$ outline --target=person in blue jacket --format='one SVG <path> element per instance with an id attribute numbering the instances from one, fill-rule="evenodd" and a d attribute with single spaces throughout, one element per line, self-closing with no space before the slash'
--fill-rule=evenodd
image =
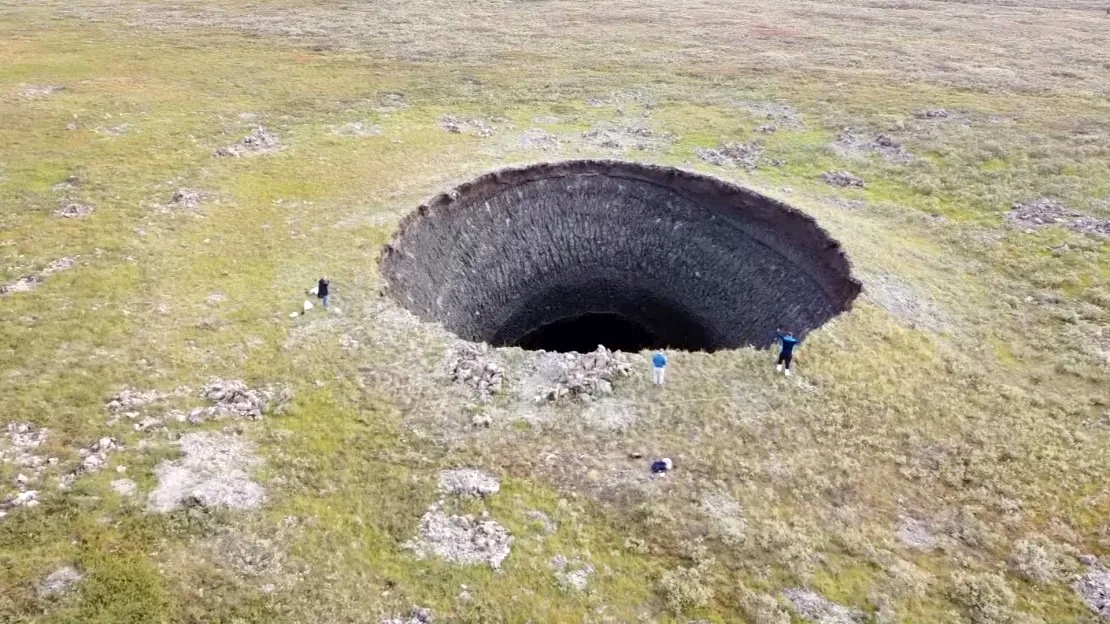
<path id="1" fill-rule="evenodd" d="M 654 355 L 652 359 L 653 372 L 652 381 L 654 385 L 662 386 L 664 382 L 665 368 L 668 360 L 662 351 L 657 351 Z"/>
<path id="2" fill-rule="evenodd" d="M 792 375 L 791 368 L 790 369 L 794 350 L 800 341 L 796 338 L 792 336 L 791 332 L 780 328 L 776 333 L 775 341 L 780 343 L 781 347 L 777 362 L 776 370 L 779 372 L 784 372 L 786 376 Z"/>

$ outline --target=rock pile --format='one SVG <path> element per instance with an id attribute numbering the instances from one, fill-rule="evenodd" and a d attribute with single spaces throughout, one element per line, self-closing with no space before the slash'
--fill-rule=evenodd
<path id="1" fill-rule="evenodd" d="M 474 388 L 481 399 L 486 399 L 501 390 L 503 374 L 501 367 L 490 359 L 488 345 L 460 342 L 453 348 L 448 364 L 449 373 L 454 382 L 463 384 Z"/>
<path id="2" fill-rule="evenodd" d="M 595 146 L 606 149 L 621 151 L 635 150 L 646 151 L 657 151 L 673 143 L 676 137 L 672 134 L 665 132 L 658 132 L 650 128 L 640 125 L 623 125 L 601 122 L 583 133 L 582 137 Z"/>
<path id="3" fill-rule="evenodd" d="M 282 146 L 277 136 L 270 133 L 262 126 L 256 126 L 251 133 L 238 142 L 215 150 L 214 155 L 218 157 L 240 157 L 264 154 L 281 150 Z"/>
<path id="4" fill-rule="evenodd" d="M 90 447 L 79 449 L 78 454 L 83 458 L 81 465 L 74 473 L 82 472 L 89 473 L 98 471 L 107 464 L 108 455 L 120 449 L 122 445 L 115 439 L 111 437 L 102 437 Z"/>
<path id="5" fill-rule="evenodd" d="M 7 424 L 5 437 L 0 439 L 0 463 L 15 465 L 20 469 L 30 473 L 30 477 L 20 473 L 25 479 L 17 478 L 17 482 L 21 485 L 38 478 L 48 461 L 35 452 L 45 441 L 49 432 L 46 428 L 38 428 L 30 422 L 13 422 Z"/>
<path id="6" fill-rule="evenodd" d="M 740 167 L 750 171 L 756 170 L 758 162 L 764 151 L 764 147 L 756 143 L 728 143 L 715 148 L 699 148 L 695 150 L 696 155 L 704 161 L 717 166 L 728 167 Z"/>
<path id="7" fill-rule="evenodd" d="M 863 188 L 865 184 L 863 180 L 855 175 L 847 171 L 841 171 L 837 172 L 826 172 L 821 174 L 821 178 L 825 183 L 835 187 L 844 188 L 852 187 L 859 188 Z"/>
<path id="8" fill-rule="evenodd" d="M 6 516 L 9 508 L 24 507 L 30 508 L 38 505 L 39 501 L 37 500 L 38 494 L 38 490 L 27 490 L 8 497 L 0 502 L 0 518 Z"/>
<path id="9" fill-rule="evenodd" d="M 788 601 L 793 611 L 806 621 L 821 624 L 855 624 L 865 622 L 867 618 L 864 612 L 837 604 L 810 590 L 798 588 L 784 589 L 782 594 Z"/>
<path id="10" fill-rule="evenodd" d="M 1093 557 L 1086 557 L 1089 567 L 1087 572 L 1074 581 L 1073 588 L 1079 595 L 1082 600 L 1093 612 L 1103 617 L 1110 617 L 1110 571 Z"/>
<path id="11" fill-rule="evenodd" d="M 64 257 L 53 261 L 37 273 L 25 276 L 9 284 L 4 285 L 0 285 L 0 294 L 20 292 L 26 292 L 32 290 L 42 283 L 45 278 L 55 273 L 71 269 L 75 264 L 74 258 Z"/>
<path id="12" fill-rule="evenodd" d="M 1014 203 L 1010 212 L 1006 214 L 1005 219 L 1017 226 L 1034 229 L 1047 226 L 1060 225 L 1079 232 L 1102 237 L 1110 237 L 1110 219 L 1100 219 L 1069 209 L 1055 200 L 1048 198 L 1040 198 L 1032 201 L 1023 203 L 1019 202 Z"/>
<path id="13" fill-rule="evenodd" d="M 446 515 L 433 505 L 421 518 L 416 539 L 406 542 L 405 547 L 413 551 L 418 558 L 432 556 L 463 565 L 487 564 L 497 570 L 510 552 L 512 537 L 506 528 L 491 520 L 476 520 L 468 516 Z"/>
<path id="14" fill-rule="evenodd" d="M 240 380 L 223 380 L 215 379 L 208 382 L 201 390 L 201 397 L 215 404 L 211 406 L 194 408 L 186 417 L 189 422 L 196 423 L 230 417 L 256 420 L 261 418 L 265 412 L 279 411 L 287 407 L 292 398 L 292 394 L 287 388 L 277 389 L 269 388 L 259 389 L 251 388 Z"/>
<path id="15" fill-rule="evenodd" d="M 566 353 L 566 366 L 553 385 L 542 390 L 536 397 L 536 402 L 556 401 L 566 396 L 572 396 L 586 401 L 610 395 L 613 391 L 612 384 L 615 378 L 628 376 L 632 370 L 632 364 L 628 354 L 611 351 L 600 345 L 596 351 L 584 354 Z"/>

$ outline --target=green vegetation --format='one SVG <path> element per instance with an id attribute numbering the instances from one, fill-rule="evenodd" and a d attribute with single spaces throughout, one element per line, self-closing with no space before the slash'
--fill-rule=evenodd
<path id="1" fill-rule="evenodd" d="M 1002 220 L 1012 204 L 1046 196 L 1095 218 L 1110 219 L 1110 67 L 1105 15 L 1091 2 L 980 4 L 774 1 L 629 3 L 571 1 L 363 4 L 281 0 L 230 6 L 209 2 L 61 0 L 0 5 L 0 286 L 69 256 L 77 265 L 48 276 L 33 290 L 0 295 L 0 423 L 29 422 L 50 430 L 39 454 L 59 458 L 38 484 L 40 506 L 10 509 L 0 521 L 0 622 L 377 622 L 419 604 L 448 622 L 788 622 L 781 590 L 801 586 L 890 622 L 1096 622 L 1071 586 L 1081 554 L 1110 557 L 1110 250 L 1106 240 L 1055 226 L 1026 232 Z M 589 156 L 619 157 L 689 167 L 762 190 L 810 213 L 843 244 L 868 289 L 852 311 L 811 336 L 799 351 L 797 378 L 775 377 L 768 353 L 673 354 L 665 395 L 654 394 L 645 375 L 617 382 L 615 399 L 636 415 L 625 431 L 598 427 L 575 402 L 539 410 L 506 394 L 479 406 L 442 372 L 448 339 L 433 328 L 403 322 L 380 297 L 375 258 L 399 219 L 428 195 L 505 163 Z M 296 398 L 287 414 L 203 426 L 236 428 L 257 445 L 269 501 L 258 511 L 185 510 L 156 516 L 112 488 L 123 475 L 150 492 L 159 462 L 177 457 L 171 437 L 199 427 L 174 421 L 156 437 L 110 421 L 104 403 L 120 389 L 198 388 L 211 377 L 290 386 Z M 452 504 L 476 517 L 484 512 L 513 532 L 513 550 L 499 571 L 416 558 L 404 547 L 437 494 L 439 469 L 475 465 L 502 477 L 499 494 Z M 582 137 L 600 122 L 639 123 L 675 139 L 658 149 L 616 153 Z M 894 137 L 917 158 L 903 164 L 830 147 L 847 126 Z M 752 140 L 766 147 L 756 171 L 716 167 L 697 159 L 695 149 Z M 104 435 L 123 440 L 106 468 L 59 490 L 55 479 Z M 259 124 L 281 139 L 283 150 L 242 158 L 216 158 L 213 150 L 239 141 Z M 321 274 L 332 276 L 338 314 L 289 317 Z M 585 593 L 561 588 L 548 562 L 559 554 L 594 568 Z M 926 520 L 938 542 L 932 550 L 910 549 L 896 534 L 903 516 Z M 679 469 L 667 479 L 647 481 L 630 451 L 673 457 Z M 41 596 L 42 579 L 67 564 L 85 576 L 62 596 Z M 737 503 L 742 524 L 725 531 L 703 502 L 710 493 Z M 492 137 L 443 131 L 446 115 L 490 122 Z M 867 181 L 863 189 L 835 190 L 818 177 L 830 170 L 849 170 Z M 788 105 L 798 113 L 797 125 L 765 118 L 754 104 Z M 0 461 L 0 501 L 12 493 L 23 466 Z M 163 209 L 180 187 L 206 196 L 196 209 Z M 559 139 L 553 150 L 521 145 L 520 136 L 538 127 Z M 95 207 L 85 219 L 51 216 L 70 201 Z M 356 122 L 381 129 L 362 137 L 337 130 Z M 941 107 L 950 117 L 927 120 L 914 113 Z M 491 416 L 489 429 L 470 425 L 477 412 Z M 509 376 L 522 357 L 507 353 Z"/>

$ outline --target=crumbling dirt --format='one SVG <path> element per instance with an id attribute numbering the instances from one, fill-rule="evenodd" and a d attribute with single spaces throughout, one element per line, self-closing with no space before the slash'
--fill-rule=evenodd
<path id="1" fill-rule="evenodd" d="M 613 391 L 612 383 L 616 378 L 628 376 L 633 370 L 635 356 L 621 352 L 614 352 L 600 345 L 596 351 L 584 354 L 572 353 L 563 354 L 543 353 L 538 356 L 534 374 L 523 388 L 536 391 L 532 399 L 538 403 L 558 400 L 564 397 L 575 397 L 586 401 L 611 395 Z"/>
<path id="2" fill-rule="evenodd" d="M 838 172 L 825 172 L 819 177 L 827 184 L 841 188 L 863 188 L 865 184 L 862 179 L 848 171 L 840 171 Z"/>
<path id="3" fill-rule="evenodd" d="M 907 162 L 915 158 L 898 141 L 885 134 L 872 134 L 859 131 L 852 128 L 845 128 L 832 145 L 834 151 L 844 156 L 866 156 L 872 154 L 878 154 L 884 159 L 891 162 Z"/>
<path id="4" fill-rule="evenodd" d="M 284 149 L 277 136 L 270 133 L 262 126 L 256 126 L 251 133 L 238 142 L 215 150 L 214 155 L 218 157 L 240 157 L 261 155 L 275 152 Z"/>
<path id="5" fill-rule="evenodd" d="M 1023 203 L 1019 202 L 1014 203 L 1010 212 L 1005 215 L 1005 219 L 1016 226 L 1028 229 L 1036 229 L 1049 226 L 1063 226 L 1078 232 L 1099 237 L 1110 237 L 1110 219 L 1101 219 L 1069 209 L 1057 201 L 1049 198 L 1040 198 L 1032 201 Z"/>
<path id="6" fill-rule="evenodd" d="M 740 167 L 750 171 L 754 171 L 765 149 L 762 145 L 755 143 L 728 143 L 715 148 L 698 148 L 694 151 L 700 159 L 716 166 L 729 167 Z"/>
<path id="7" fill-rule="evenodd" d="M 460 341 L 455 344 L 450 353 L 448 360 L 447 368 L 452 381 L 468 386 L 474 389 L 479 399 L 486 400 L 501 390 L 503 366 L 493 360 L 494 356 L 488 345 Z"/>
<path id="8" fill-rule="evenodd" d="M 93 206 L 87 204 L 72 202 L 54 211 L 53 216 L 63 218 L 80 218 L 85 217 L 93 213 L 95 209 Z"/>
<path id="9" fill-rule="evenodd" d="M 497 478 L 481 470 L 469 468 L 443 470 L 439 476 L 439 488 L 441 492 L 449 494 L 486 497 L 498 492 L 501 487 Z"/>
<path id="10" fill-rule="evenodd" d="M 184 507 L 199 506 L 207 508 L 251 509 L 259 507 L 266 499 L 265 488 L 251 479 L 250 473 L 263 463 L 254 453 L 252 447 L 242 437 L 216 432 L 199 432 L 183 435 L 179 442 L 184 458 L 161 463 L 155 471 L 159 483 L 148 499 L 148 509 L 153 512 L 164 513 Z"/>

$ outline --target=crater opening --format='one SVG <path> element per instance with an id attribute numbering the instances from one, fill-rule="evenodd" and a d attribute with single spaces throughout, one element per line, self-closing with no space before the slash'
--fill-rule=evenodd
<path id="1" fill-rule="evenodd" d="M 789 327 L 799 338 L 850 308 L 861 288 L 841 247 L 810 216 L 759 193 L 713 178 L 673 168 L 614 161 L 571 161 L 495 171 L 433 198 L 404 218 L 392 241 L 383 248 L 380 265 L 390 296 L 425 321 L 437 322 L 466 340 L 550 351 L 591 351 L 599 344 L 625 352 L 659 348 L 709 351 L 746 346 L 769 347 L 779 327 Z"/>

